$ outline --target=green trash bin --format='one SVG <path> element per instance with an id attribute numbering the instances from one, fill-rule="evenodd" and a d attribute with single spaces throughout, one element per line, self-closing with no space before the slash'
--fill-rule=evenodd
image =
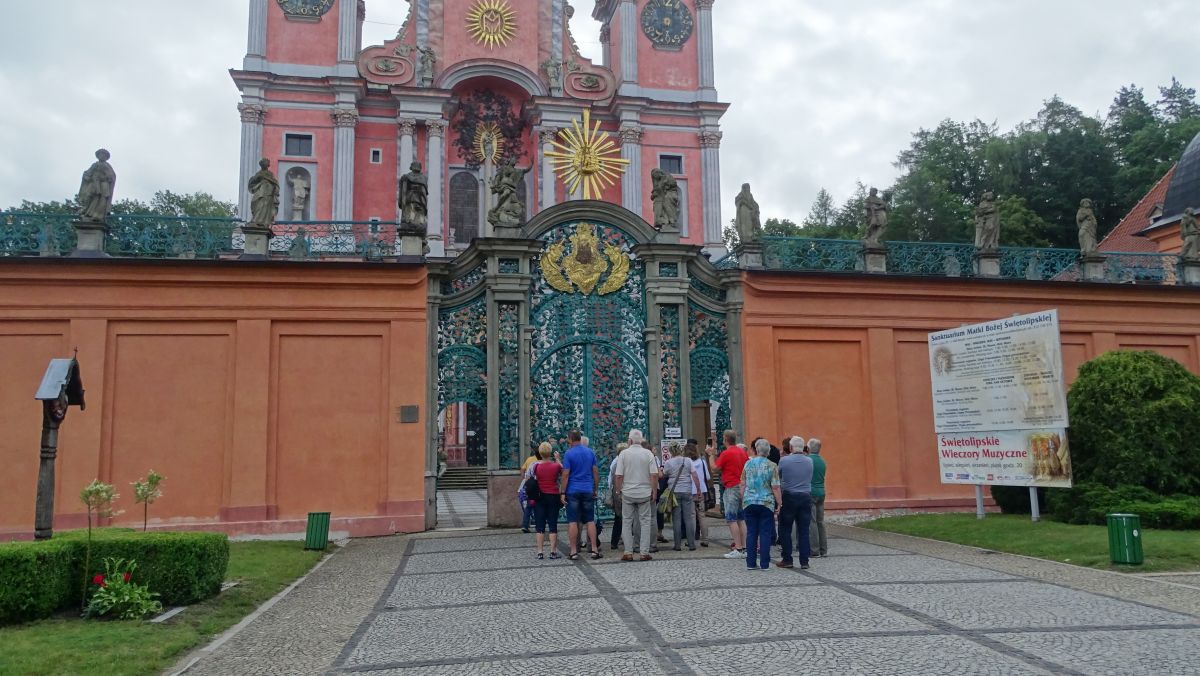
<path id="1" fill-rule="evenodd" d="M 1142 533 L 1139 514 L 1108 514 L 1107 520 L 1110 555 L 1113 564 L 1140 565 L 1144 562 L 1142 542 Z"/>
<path id="2" fill-rule="evenodd" d="M 328 543 L 330 520 L 330 512 L 313 512 L 308 514 L 307 529 L 306 533 L 305 546 L 305 550 L 323 550 L 327 547 Z"/>

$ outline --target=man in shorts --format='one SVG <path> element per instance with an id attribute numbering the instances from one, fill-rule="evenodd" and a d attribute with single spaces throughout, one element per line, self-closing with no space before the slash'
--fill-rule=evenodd
<path id="1" fill-rule="evenodd" d="M 723 488 L 722 499 L 724 515 L 730 529 L 733 549 L 724 556 L 731 559 L 745 558 L 745 518 L 742 503 L 743 497 L 740 485 L 743 467 L 748 460 L 747 452 L 736 444 L 736 433 L 732 430 L 726 430 L 723 436 L 725 450 L 720 453 L 713 464 L 713 474 L 720 476 Z"/>
<path id="2" fill-rule="evenodd" d="M 591 558 L 596 559 L 601 558 L 595 521 L 595 502 L 599 481 L 598 463 L 594 452 L 582 443 L 582 433 L 578 430 L 571 430 L 568 436 L 571 446 L 563 457 L 563 481 L 565 485 L 562 495 L 563 504 L 566 506 L 570 547 L 569 560 L 578 560 L 579 523 L 585 524 L 591 549 Z"/>

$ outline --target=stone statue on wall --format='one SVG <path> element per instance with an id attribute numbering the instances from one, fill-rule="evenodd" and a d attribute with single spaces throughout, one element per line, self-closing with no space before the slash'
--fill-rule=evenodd
<path id="1" fill-rule="evenodd" d="M 552 96 L 559 96 L 563 93 L 564 79 L 563 62 L 551 58 L 543 62 L 542 66 L 546 74 L 550 92 Z"/>
<path id="2" fill-rule="evenodd" d="M 280 183 L 270 169 L 270 160 L 265 158 L 259 161 L 260 170 L 248 181 L 247 188 L 251 195 L 251 217 L 249 225 L 269 228 L 275 221 L 280 203 Z"/>
<path id="3" fill-rule="evenodd" d="M 78 217 L 81 222 L 104 223 L 111 210 L 116 177 L 115 171 L 109 163 L 110 153 L 105 149 L 99 149 L 94 153 L 97 160 L 83 174 L 77 199 L 80 209 Z"/>
<path id="4" fill-rule="evenodd" d="M 735 198 L 735 228 L 740 243 L 752 243 L 761 241 L 762 231 L 759 205 L 751 194 L 750 185 L 746 182 L 742 187 L 741 191 Z"/>
<path id="5" fill-rule="evenodd" d="M 988 190 L 983 196 L 975 211 L 975 248 L 980 251 L 996 251 L 999 247 L 999 238 L 1001 225 L 999 213 L 994 194 Z"/>
<path id="6" fill-rule="evenodd" d="M 661 169 L 656 168 L 651 171 L 652 185 L 652 191 L 651 195 L 653 203 L 654 221 L 654 227 L 661 230 L 674 231 L 679 230 L 680 204 L 680 193 L 678 184 L 675 178 Z"/>
<path id="7" fill-rule="evenodd" d="M 1189 207 L 1184 210 L 1181 222 L 1180 229 L 1183 245 L 1180 255 L 1181 259 L 1188 262 L 1200 262 L 1200 226 L 1198 226 L 1194 208 Z"/>
<path id="8" fill-rule="evenodd" d="M 515 159 L 510 157 L 503 161 L 498 168 L 490 187 L 492 194 L 496 196 L 495 206 L 488 213 L 488 222 L 494 226 L 501 227 L 519 227 L 524 221 L 525 205 L 519 189 L 522 179 L 532 168 L 522 169 L 515 167 Z"/>
<path id="9" fill-rule="evenodd" d="M 430 47 L 418 47 L 419 55 L 418 81 L 421 86 L 430 87 L 433 85 L 434 77 L 434 68 L 437 58 L 435 51 Z"/>
<path id="10" fill-rule="evenodd" d="M 291 174 L 288 178 L 291 190 L 291 220 L 296 221 L 300 221 L 305 220 L 305 214 L 309 196 L 310 186 L 309 182 L 300 171 Z"/>
<path id="11" fill-rule="evenodd" d="M 1078 228 L 1078 237 L 1081 254 L 1087 256 L 1095 254 L 1097 249 L 1097 229 L 1098 225 L 1093 203 L 1091 199 L 1084 198 L 1081 202 L 1077 212 L 1076 221 Z"/>
<path id="12" fill-rule="evenodd" d="M 401 224 L 417 227 L 423 231 L 427 226 L 428 220 L 428 179 L 422 172 L 422 166 L 420 162 L 414 161 L 410 166 L 410 171 L 401 178 L 399 188 L 399 205 L 401 213 Z"/>
<path id="13" fill-rule="evenodd" d="M 888 222 L 889 205 L 885 196 L 879 196 L 877 188 L 871 187 L 865 202 L 867 224 L 865 237 L 863 241 L 867 247 L 876 248 L 881 246 L 880 240 Z"/>

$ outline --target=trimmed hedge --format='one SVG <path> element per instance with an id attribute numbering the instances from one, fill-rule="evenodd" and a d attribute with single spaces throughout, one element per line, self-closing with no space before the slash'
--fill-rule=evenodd
<path id="1" fill-rule="evenodd" d="M 1177 530 L 1200 529 L 1200 497 L 1179 495 L 1166 498 L 1140 486 L 1121 486 L 1113 488 L 1094 483 L 1085 482 L 1076 485 L 1073 489 L 1051 491 L 1048 513 L 1056 520 L 1076 524 L 1105 525 L 1108 513 L 1130 513 L 1139 515 L 1143 528 L 1152 528 Z"/>
<path id="2" fill-rule="evenodd" d="M 134 581 L 148 586 L 164 605 L 188 605 L 216 595 L 225 577 L 229 556 L 228 538 L 225 534 L 200 532 L 137 532 L 127 529 L 105 528 L 93 530 L 91 569 L 86 577 L 104 572 L 103 561 L 107 556 L 137 561 Z M 57 535 L 48 542 L 28 542 L 0 545 L 0 618 L 0 625 L 45 617 L 58 610 L 80 605 L 86 555 L 87 531 L 69 531 Z"/>
<path id="3" fill-rule="evenodd" d="M 1004 514 L 1031 514 L 1032 509 L 1029 497 L 1029 487 L 1013 486 L 1004 486 L 992 485 L 991 490 L 991 495 Z M 1047 492 L 1045 488 L 1037 488 L 1039 506 L 1043 511 L 1047 508 Z"/>

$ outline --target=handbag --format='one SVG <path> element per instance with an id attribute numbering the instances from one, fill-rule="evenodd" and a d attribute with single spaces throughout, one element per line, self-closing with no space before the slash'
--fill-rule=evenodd
<path id="1" fill-rule="evenodd" d="M 534 469 L 541 463 L 534 463 L 530 468 L 528 475 L 524 482 L 524 491 L 526 499 L 531 502 L 535 502 L 541 499 L 542 492 L 536 478 Z"/>
<path id="2" fill-rule="evenodd" d="M 670 482 L 662 491 L 659 497 L 658 507 L 658 511 L 664 515 L 664 522 L 671 522 L 673 511 L 678 505 L 678 499 L 674 489 L 678 483 L 685 465 L 681 464 L 679 473 L 675 476 L 674 481 Z"/>

